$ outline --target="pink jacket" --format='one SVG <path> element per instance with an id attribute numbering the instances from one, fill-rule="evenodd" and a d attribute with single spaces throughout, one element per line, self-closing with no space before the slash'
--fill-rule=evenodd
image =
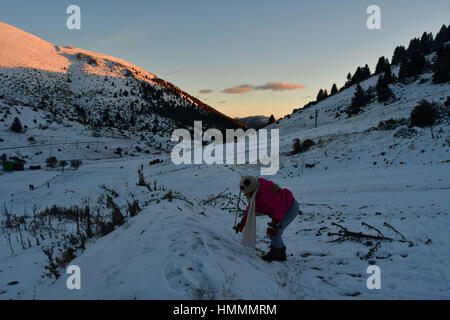
<path id="1" fill-rule="evenodd" d="M 260 185 L 256 195 L 255 204 L 255 212 L 261 213 L 269 216 L 273 219 L 280 221 L 282 221 L 287 211 L 292 205 L 295 200 L 290 190 L 286 189 L 280 189 L 276 192 L 275 187 L 273 188 L 274 183 L 262 178 L 258 178 Z M 249 205 L 244 214 L 245 219 L 247 216 L 250 204 Z"/>

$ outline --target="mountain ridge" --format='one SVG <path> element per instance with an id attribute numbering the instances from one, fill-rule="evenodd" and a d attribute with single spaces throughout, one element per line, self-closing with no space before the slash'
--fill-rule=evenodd
<path id="1" fill-rule="evenodd" d="M 174 85 L 139 67 L 122 59 L 99 53 L 69 46 L 64 47 L 50 43 L 36 36 L 0 21 L 0 76 L 11 90 L 0 89 L 0 95 L 27 104 L 35 106 L 52 105 L 60 103 L 67 104 L 72 100 L 73 108 L 78 110 L 73 117 L 83 109 L 82 114 L 91 111 L 91 117 L 86 116 L 84 120 L 98 119 L 102 112 L 106 112 L 100 102 L 93 109 L 88 102 L 80 101 L 79 96 L 86 96 L 86 91 L 91 92 L 91 98 L 99 99 L 98 95 L 105 94 L 104 84 L 108 82 L 115 86 L 120 86 L 120 90 L 110 90 L 112 97 L 105 96 L 104 102 L 109 105 L 115 104 L 113 100 L 131 100 L 119 98 L 122 94 L 133 96 L 139 101 L 118 102 L 118 105 L 128 104 L 133 109 L 137 104 L 146 105 L 153 105 L 160 108 L 142 108 L 131 113 L 156 113 L 163 117 L 176 119 L 174 128 L 181 123 L 185 126 L 192 126 L 192 120 L 204 120 L 207 126 L 218 127 L 222 129 L 228 128 L 245 127 L 245 125 L 222 113 Z M 130 126 L 134 126 L 133 116 L 122 115 L 124 124 L 130 121 Z M 35 82 L 25 80 L 32 75 L 37 78 Z M 58 97 L 58 92 L 64 92 L 64 97 Z M 101 78 L 103 85 L 93 78 Z M 193 110 L 189 116 L 188 106 Z M 47 82 L 48 78 L 58 81 Z M 53 101 L 52 96 L 56 96 L 57 101 Z M 114 125 L 114 123 L 106 123 L 103 125 Z M 114 111 L 120 111 L 117 105 Z M 182 116 L 176 115 L 181 110 Z M 140 125 L 144 126 L 149 123 L 145 122 Z M 144 94 L 151 91 L 152 95 Z M 131 86 L 131 91 L 125 88 Z"/>

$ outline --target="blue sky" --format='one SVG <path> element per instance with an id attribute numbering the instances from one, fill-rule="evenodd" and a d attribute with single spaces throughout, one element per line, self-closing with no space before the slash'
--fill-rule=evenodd
<path id="1" fill-rule="evenodd" d="M 271 1 L 259 0 L 238 1 L 170 0 L 164 1 L 142 0 L 119 1 L 111 0 L 82 1 L 50 0 L 46 1 L 0 0 L 0 20 L 36 35 L 48 41 L 62 45 L 70 45 L 115 56 L 129 61 L 171 82 L 230 116 L 243 116 L 260 114 L 282 116 L 314 99 L 320 87 L 330 90 L 332 83 L 342 85 L 348 72 L 354 72 L 357 66 L 368 63 L 373 72 L 378 57 L 383 55 L 390 58 L 396 45 L 407 45 L 410 39 L 421 35 L 424 31 L 436 33 L 442 25 L 450 23 L 450 0 L 391 0 L 387 1 L 345 0 L 336 1 L 324 0 Z M 72 4 L 80 5 L 82 14 L 82 30 L 68 30 L 66 26 L 66 7 Z M 370 30 L 366 28 L 367 7 L 373 4 L 380 6 L 382 30 Z M 276 90 L 274 83 L 290 83 L 292 90 Z M 241 86 L 242 90 L 225 90 Z M 200 93 L 206 89 L 213 92 Z"/>

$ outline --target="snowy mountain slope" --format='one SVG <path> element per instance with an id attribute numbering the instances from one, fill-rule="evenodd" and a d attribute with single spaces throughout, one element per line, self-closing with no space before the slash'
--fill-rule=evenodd
<path id="1" fill-rule="evenodd" d="M 251 116 L 243 118 L 237 118 L 235 119 L 247 125 L 248 128 L 252 128 L 256 129 L 260 128 L 264 125 L 266 125 L 269 119 L 269 117 L 261 115 L 257 115 L 259 116 Z"/>
<path id="2" fill-rule="evenodd" d="M 142 157 L 163 152 L 170 150 L 172 143 L 169 138 L 162 132 L 131 132 L 113 128 L 94 127 L 73 121 L 57 119 L 49 112 L 41 109 L 5 104 L 0 98 L 0 154 L 4 153 L 9 157 L 17 157 L 26 161 L 26 169 L 31 165 L 38 165 L 45 166 L 45 160 L 51 156 L 55 156 L 59 160 L 71 160 L 75 159 L 88 160 L 127 157 Z M 16 133 L 10 130 L 11 125 L 15 117 L 20 119 L 23 129 L 23 133 Z M 159 125 L 169 127 L 173 124 L 169 119 L 159 118 Z M 116 152 L 119 147 L 122 151 L 120 156 Z"/>
<path id="3" fill-rule="evenodd" d="M 99 128 L 100 149 L 93 143 L 79 155 L 86 161 L 78 170 L 49 170 L 0 173 L 0 220 L 2 224 L 0 244 L 0 299 L 284 299 L 449 299 L 450 292 L 448 240 L 450 236 L 450 137 L 448 118 L 444 118 L 433 127 L 434 139 L 429 128 L 409 128 L 403 121 L 389 127 L 379 126 L 381 120 L 408 118 L 413 107 L 422 99 L 437 102 L 441 108 L 450 94 L 450 84 L 435 85 L 430 82 L 431 74 L 425 74 L 412 83 L 390 85 L 397 99 L 387 104 L 371 103 L 358 115 L 348 118 L 343 111 L 350 102 L 355 88 L 351 87 L 308 108 L 297 111 L 266 128 L 280 130 L 281 167 L 276 175 L 267 178 L 292 191 L 303 213 L 287 228 L 283 237 L 287 247 L 288 261 L 268 264 L 258 257 L 270 244 L 265 232 L 269 218 L 257 216 L 257 251 L 240 246 L 241 235 L 236 235 L 232 229 L 236 217 L 229 210 L 236 206 L 237 186 L 241 174 L 260 175 L 259 165 L 175 165 L 171 162 L 166 137 L 131 135 L 117 129 Z M 48 111 L 32 108 L 3 99 L 1 112 L 8 116 L 1 128 L 0 148 L 22 142 L 32 136 L 44 144 L 51 139 L 62 141 L 90 137 L 95 128 L 69 121 L 58 123 Z M 77 223 L 65 215 L 38 214 L 52 206 L 88 208 L 99 221 L 112 219 L 118 207 L 126 221 L 104 236 L 97 234 L 75 250 L 68 263 L 81 267 L 82 288 L 79 292 L 66 289 L 65 266 L 57 267 L 60 278 L 49 277 L 49 262 L 42 249 L 54 246 L 54 257 L 58 252 L 58 246 L 76 238 Z M 364 239 L 336 241 L 339 225 L 352 231 L 388 237 L 393 240 Z M 381 290 L 369 290 L 366 285 L 367 267 L 374 264 L 381 268 Z M 290 155 L 294 138 L 314 140 L 315 144 L 307 152 Z M 49 153 L 48 147 L 20 151 L 30 156 L 30 163 L 42 161 Z M 27 132 L 20 134 L 11 133 L 8 128 L 14 116 L 22 116 Z M 162 152 L 153 149 L 147 154 L 134 152 L 135 146 L 155 145 L 162 142 Z M 59 143 L 61 159 L 82 151 Z M 110 152 L 117 146 L 136 154 L 135 158 L 119 156 Z M 148 187 L 138 186 L 138 169 L 142 167 Z M 360 84 L 366 89 L 378 81 L 375 75 Z M 138 202 L 141 211 L 132 217 L 130 205 Z M 6 227 L 9 213 L 18 227 Z M 317 109 L 319 126 L 314 127 L 314 116 Z M 217 201 L 207 201 L 221 194 Z M 35 190 L 27 189 L 33 183 Z"/>
<path id="4" fill-rule="evenodd" d="M 450 187 L 448 181 L 440 178 L 444 173 L 437 167 L 373 169 L 319 176 L 305 173 L 300 179 L 275 179 L 278 183 L 290 188 L 301 204 L 304 215 L 296 219 L 284 234 L 289 256 L 287 262 L 266 264 L 254 252 L 239 245 L 241 237 L 232 230 L 234 215 L 218 208 L 201 204 L 202 200 L 218 194 L 228 187 L 234 194 L 239 176 L 237 170 L 258 174 L 255 167 L 194 166 L 175 167 L 169 162 L 155 166 L 145 166 L 144 172 L 147 179 L 165 187 L 164 191 L 149 191 L 144 187 L 136 186 L 137 177 L 136 170 L 143 162 L 139 160 L 116 160 L 90 161 L 77 172 L 54 172 L 50 189 L 46 189 L 44 172 L 27 173 L 23 172 L 2 175 L 2 195 L 6 184 L 14 195 L 9 196 L 8 206 L 17 214 L 23 214 L 24 203 L 29 214 L 33 203 L 41 209 L 50 203 L 65 206 L 87 203 L 95 207 L 96 199 L 105 191 L 98 187 L 104 183 L 107 187 L 115 190 L 120 196 L 114 200 L 124 209 L 131 195 L 138 200 L 143 210 L 107 236 L 87 243 L 85 251 L 79 250 L 71 263 L 80 266 L 82 274 L 82 290 L 67 291 L 64 268 L 58 281 L 41 277 L 48 263 L 37 245 L 21 251 L 19 243 L 13 240 L 14 254 L 10 254 L 7 241 L 0 242 L 2 281 L 0 285 L 0 299 L 191 299 L 203 298 L 262 299 L 373 298 L 377 299 L 396 298 L 448 298 L 450 290 L 446 269 L 450 266 L 447 250 L 449 202 L 442 202 Z M 412 244 L 397 241 L 383 242 L 372 259 L 363 259 L 371 247 L 368 242 L 331 242 L 327 233 L 335 231 L 332 222 L 340 223 L 352 230 L 368 231 L 361 225 L 362 221 L 378 228 L 387 236 L 400 239 L 395 233 L 383 227 L 384 220 L 398 229 Z M 366 285 L 368 261 L 375 261 L 382 271 L 382 290 L 368 290 Z M 262 216 L 257 218 L 257 253 L 267 249 L 268 241 L 264 234 L 268 218 Z M 166 199 L 158 202 L 147 202 L 164 194 L 169 190 L 181 193 L 188 200 Z M 34 191 L 23 191 L 23 184 L 33 182 L 39 187 Z M 61 230 L 59 237 L 71 230 L 64 223 Z M 17 280 L 17 285 L 6 285 Z"/>
<path id="5" fill-rule="evenodd" d="M 407 85 L 397 83 L 391 86 L 396 98 L 391 104 L 382 104 L 374 101 L 365 107 L 363 112 L 350 118 L 343 112 L 350 103 L 355 86 L 346 89 L 306 109 L 300 109 L 266 128 L 276 128 L 280 130 L 280 151 L 287 153 L 292 151 L 292 140 L 298 138 L 302 141 L 306 139 L 312 139 L 317 145 L 312 147 L 307 153 L 287 157 L 291 162 L 317 164 L 310 171 L 351 168 L 363 168 L 372 167 L 374 162 L 379 167 L 401 166 L 405 164 L 423 165 L 431 160 L 438 165 L 443 161 L 448 160 L 449 144 L 448 117 L 442 120 L 441 124 L 434 126 L 434 131 L 437 132 L 436 139 L 432 140 L 430 128 L 413 128 L 413 135 L 404 137 L 395 133 L 407 130 L 407 125 L 400 125 L 390 130 L 384 130 L 378 129 L 379 123 L 390 119 L 399 120 L 403 119 L 408 120 L 412 109 L 423 99 L 436 102 L 445 109 L 443 105 L 450 93 L 450 84 L 435 85 L 431 83 L 431 74 L 424 74 L 420 79 Z M 374 76 L 360 84 L 365 89 L 376 84 L 378 76 Z M 314 128 L 314 120 L 316 109 L 318 114 L 318 127 Z M 336 161 L 340 166 L 336 167 Z"/>
<path id="6" fill-rule="evenodd" d="M 65 207 L 89 205 L 93 211 L 109 217 L 111 210 L 97 203 L 106 190 L 100 185 L 116 191 L 119 196 L 114 200 L 125 214 L 132 199 L 138 200 L 142 210 L 137 216 L 127 218 L 125 224 L 106 236 L 89 240 L 85 250 L 77 250 L 71 263 L 80 266 L 82 273 L 82 291 L 68 291 L 65 286 L 66 276 L 62 267 L 60 279 L 44 277 L 48 262 L 41 248 L 62 240 L 74 230 L 73 222 L 52 222 L 60 231 L 56 234 L 44 232 L 44 239 L 39 244 L 23 229 L 22 236 L 31 239 L 31 246 L 22 250 L 20 236 L 16 231 L 11 238 L 12 253 L 7 240 L 0 241 L 1 299 L 99 299 L 196 299 L 201 298 L 266 299 L 447 299 L 450 295 L 448 272 L 450 261 L 448 250 L 450 201 L 448 196 L 450 188 L 448 123 L 435 125 L 433 140 L 429 129 L 413 128 L 418 132 L 410 136 L 394 136 L 403 126 L 390 130 L 373 130 L 381 120 L 408 116 L 412 107 L 423 97 L 442 103 L 449 91 L 447 85 L 434 85 L 418 82 L 394 88 L 398 101 L 384 107 L 374 103 L 362 113 L 349 119 L 334 118 L 336 106 L 348 104 L 352 94 L 352 87 L 308 109 L 293 114 L 272 125 L 280 129 L 281 167 L 277 175 L 268 178 L 290 189 L 299 202 L 303 213 L 286 231 L 284 237 L 289 256 L 287 262 L 267 264 L 256 255 L 267 249 L 269 243 L 265 235 L 267 217 L 257 217 L 257 252 L 240 246 L 241 237 L 233 232 L 234 215 L 221 207 L 203 204 L 204 200 L 227 189 L 236 196 L 239 174 L 259 174 L 259 165 L 173 166 L 168 154 L 152 155 L 138 159 L 121 158 L 88 161 L 78 170 L 0 173 L 1 200 L 12 214 L 30 216 L 36 205 L 38 213 L 53 204 Z M 356 232 L 376 233 L 364 226 L 362 221 L 395 240 L 378 242 L 373 240 L 332 242 L 329 232 L 338 232 L 334 222 Z M 371 264 L 379 265 L 382 273 L 382 290 L 368 290 L 366 268 Z M 317 144 L 305 153 L 291 156 L 292 138 L 312 138 Z M 164 187 L 163 191 L 150 192 L 144 187 L 136 186 L 138 169 L 142 164 L 147 181 Z M 187 200 L 164 198 L 169 189 Z M 314 107 L 319 111 L 319 128 L 313 128 Z M 162 159 L 162 163 L 150 166 L 148 162 L 156 157 Z M 400 232 L 407 241 L 386 226 L 386 222 Z M 37 188 L 31 192 L 25 187 L 33 183 Z M 361 85 L 366 87 L 376 79 L 370 79 Z M 32 109 L 16 107 L 21 112 Z"/>
<path id="7" fill-rule="evenodd" d="M 119 128 L 137 127 L 149 130 L 158 124 L 154 120 L 155 116 L 169 118 L 173 122 L 171 128 L 157 128 L 161 130 L 172 129 L 176 126 L 192 126 L 193 119 L 202 120 L 206 126 L 214 126 L 219 128 L 238 127 L 242 124 L 224 115 L 173 85 L 136 66 L 117 58 L 72 47 L 63 47 L 46 42 L 32 35 L 4 23 L 0 23 L 0 77 L 2 85 L 0 87 L 0 98 L 28 106 L 39 107 L 50 111 L 54 114 L 100 126 L 113 126 Z"/>

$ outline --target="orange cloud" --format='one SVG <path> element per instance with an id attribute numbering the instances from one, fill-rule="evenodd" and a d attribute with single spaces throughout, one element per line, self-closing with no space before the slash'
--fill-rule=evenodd
<path id="1" fill-rule="evenodd" d="M 261 90 L 269 90 L 276 91 L 293 90 L 304 89 L 307 87 L 304 85 L 300 85 L 291 83 L 283 82 L 280 82 L 276 83 L 268 83 L 264 85 L 260 86 L 258 86 L 254 89 Z"/>
<path id="2" fill-rule="evenodd" d="M 203 89 L 198 92 L 201 94 L 208 94 L 214 92 L 213 90 L 209 89 Z"/>
<path id="3" fill-rule="evenodd" d="M 233 94 L 240 94 L 249 92 L 253 90 L 269 90 L 276 91 L 295 90 L 304 89 L 307 87 L 304 85 L 300 85 L 292 83 L 282 82 L 270 82 L 263 85 L 255 86 L 246 84 L 230 88 L 223 90 L 224 93 Z"/>
<path id="4" fill-rule="evenodd" d="M 249 85 L 239 85 L 241 86 L 231 87 L 233 88 L 228 88 L 222 91 L 225 93 L 232 94 L 240 94 L 250 92 L 253 88 L 253 86 Z"/>

